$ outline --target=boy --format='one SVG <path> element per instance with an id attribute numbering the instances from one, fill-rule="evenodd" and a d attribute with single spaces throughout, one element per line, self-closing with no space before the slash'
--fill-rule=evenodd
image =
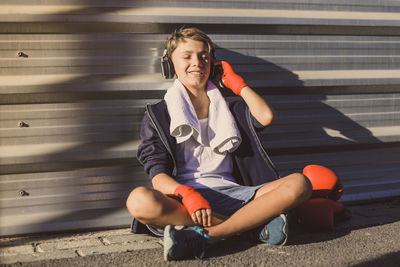
<path id="1" fill-rule="evenodd" d="M 228 62 L 216 62 L 212 55 L 212 43 L 208 36 L 196 28 L 182 28 L 175 31 L 167 40 L 167 57 L 177 78 L 173 86 L 169 88 L 163 100 L 155 105 L 147 106 L 141 130 L 142 143 L 138 149 L 138 158 L 151 178 L 154 189 L 139 187 L 133 190 L 127 200 L 127 207 L 132 216 L 149 227 L 164 228 L 164 256 L 166 260 L 186 258 L 194 256 L 203 258 L 206 245 L 217 242 L 222 239 L 260 227 L 258 235 L 261 242 L 276 245 L 284 245 L 287 239 L 287 222 L 284 213 L 305 201 L 311 196 L 312 188 L 308 179 L 301 174 L 297 173 L 278 179 L 277 172 L 261 144 L 256 132 L 272 123 L 274 118 L 272 109 L 232 68 Z M 243 99 L 227 104 L 218 89 L 210 79 L 210 74 L 218 64 L 223 71 L 221 84 Z"/>

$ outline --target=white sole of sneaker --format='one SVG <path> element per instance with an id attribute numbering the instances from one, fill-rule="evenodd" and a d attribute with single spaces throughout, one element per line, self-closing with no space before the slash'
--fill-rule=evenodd
<path id="1" fill-rule="evenodd" d="M 173 245 L 173 242 L 170 236 L 170 233 L 171 229 L 175 226 L 169 225 L 167 225 L 164 229 L 164 237 L 163 241 L 164 251 L 164 259 L 165 261 L 169 261 L 170 260 L 168 256 L 169 252 Z"/>
<path id="2" fill-rule="evenodd" d="M 286 243 L 288 239 L 288 227 L 287 223 L 288 224 L 286 216 L 284 214 L 280 214 L 280 216 L 284 222 L 284 225 L 282 231 L 284 233 L 285 237 L 284 241 L 280 244 L 278 245 L 280 246 L 284 246 Z"/>

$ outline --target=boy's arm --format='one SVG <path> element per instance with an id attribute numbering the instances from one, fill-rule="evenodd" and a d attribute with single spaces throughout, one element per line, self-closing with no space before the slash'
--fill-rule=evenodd
<path id="1" fill-rule="evenodd" d="M 159 191 L 166 195 L 173 195 L 175 191 L 176 188 L 180 185 L 178 182 L 168 175 L 164 173 L 160 173 L 160 174 L 155 175 L 152 180 L 152 184 L 154 189 Z"/>
<path id="2" fill-rule="evenodd" d="M 241 96 L 249 107 L 251 113 L 256 120 L 264 126 L 266 126 L 272 123 L 274 119 L 274 114 L 272 108 L 267 104 L 265 100 L 249 87 L 242 77 L 237 74 L 229 63 L 225 61 L 222 61 L 216 64 L 221 64 L 223 72 L 222 77 L 222 81 L 224 85 L 230 89 L 237 95 Z"/>
<path id="3" fill-rule="evenodd" d="M 253 115 L 256 120 L 264 126 L 267 126 L 273 123 L 274 119 L 274 114 L 272 109 L 267 103 L 264 99 L 248 86 L 245 86 L 241 91 L 241 95 L 244 100 L 248 106 L 252 115 Z"/>

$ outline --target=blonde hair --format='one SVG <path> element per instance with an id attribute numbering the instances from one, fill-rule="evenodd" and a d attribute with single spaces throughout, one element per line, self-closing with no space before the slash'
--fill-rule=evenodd
<path id="1" fill-rule="evenodd" d="M 180 42 L 184 41 L 185 37 L 193 40 L 200 41 L 207 45 L 208 49 L 208 52 L 211 53 L 213 48 L 212 47 L 212 42 L 210 38 L 202 31 L 194 27 L 183 27 L 176 29 L 171 35 L 171 36 L 167 38 L 166 43 L 166 47 L 168 55 L 170 58 L 172 54 L 175 49 L 176 49 Z"/>

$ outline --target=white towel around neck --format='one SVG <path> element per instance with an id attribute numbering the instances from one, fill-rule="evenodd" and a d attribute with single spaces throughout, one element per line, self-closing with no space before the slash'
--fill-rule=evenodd
<path id="1" fill-rule="evenodd" d="M 217 87 L 210 81 L 208 81 L 207 88 L 207 94 L 210 100 L 209 114 L 208 118 L 209 124 L 208 131 L 209 143 L 214 152 L 218 154 L 225 154 L 235 151 L 241 143 L 241 137 L 235 121 L 228 107 L 227 103 Z M 167 91 L 164 97 L 171 120 L 170 129 L 170 134 L 176 138 L 178 144 L 187 140 L 192 136 L 198 143 L 203 144 L 200 133 L 200 125 L 197 116 L 186 89 L 180 81 L 176 79 L 173 85 Z"/>

